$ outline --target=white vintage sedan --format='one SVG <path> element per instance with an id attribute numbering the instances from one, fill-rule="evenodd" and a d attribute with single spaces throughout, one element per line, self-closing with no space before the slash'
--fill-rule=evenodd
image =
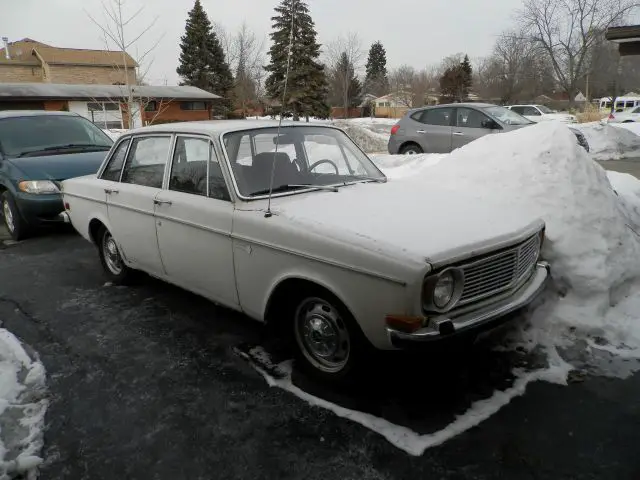
<path id="1" fill-rule="evenodd" d="M 390 181 L 342 130 L 330 126 L 309 124 L 284 124 L 280 130 L 275 122 L 221 121 L 172 124 L 134 129 L 118 139 L 96 175 L 66 180 L 62 185 L 65 209 L 78 233 L 96 245 L 107 277 L 115 283 L 125 283 L 137 269 L 196 293 L 263 322 L 272 323 L 293 340 L 301 365 L 327 379 L 342 380 L 356 372 L 372 348 L 386 350 L 415 346 L 495 327 L 539 295 L 549 275 L 549 266 L 539 258 L 544 235 L 543 220 L 488 209 L 476 201 L 463 202 L 454 191 L 416 188 L 404 181 Z"/>

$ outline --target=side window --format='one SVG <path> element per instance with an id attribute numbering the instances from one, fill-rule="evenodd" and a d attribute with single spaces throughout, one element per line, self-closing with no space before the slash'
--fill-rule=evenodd
<path id="1" fill-rule="evenodd" d="M 524 115 L 529 116 L 541 116 L 541 114 L 539 110 L 533 107 L 526 107 L 524 110 Z"/>
<path id="2" fill-rule="evenodd" d="M 424 111 L 421 118 L 421 122 L 426 124 L 440 126 L 451 126 L 453 108 L 437 108 L 435 109 L 430 109 Z"/>
<path id="3" fill-rule="evenodd" d="M 172 161 L 172 165 L 169 183 L 169 189 L 176 191 L 204 196 L 207 196 L 207 164 L 209 160 L 210 148 L 210 143 L 207 139 L 183 137 L 178 137 L 176 143 Z"/>
<path id="4" fill-rule="evenodd" d="M 167 136 L 160 137 L 141 137 L 133 139 L 132 143 L 122 177 L 122 183 L 128 183 L 156 188 L 161 188 L 166 163 L 171 139 Z"/>
<path id="5" fill-rule="evenodd" d="M 484 120 L 488 120 L 488 117 L 482 113 L 474 109 L 468 108 L 457 108 L 457 126 L 463 128 L 483 128 L 482 123 Z"/>
<path id="6" fill-rule="evenodd" d="M 108 163 L 101 176 L 101 178 L 105 180 L 116 181 L 116 182 L 120 180 L 120 176 L 125 159 L 127 148 L 130 142 L 130 139 L 125 139 L 117 146 Z"/>
<path id="7" fill-rule="evenodd" d="M 521 115 L 524 115 L 525 109 L 525 107 L 517 106 L 513 106 L 515 107 L 511 107 L 511 110 Z"/>

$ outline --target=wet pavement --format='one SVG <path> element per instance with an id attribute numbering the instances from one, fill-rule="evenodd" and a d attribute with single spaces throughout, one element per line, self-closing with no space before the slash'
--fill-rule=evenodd
<path id="1" fill-rule="evenodd" d="M 287 351 L 276 350 L 269 332 L 247 318 L 177 288 L 149 278 L 130 288 L 106 285 L 93 247 L 74 234 L 64 230 L 0 249 L 0 318 L 5 326 L 37 351 L 47 369 L 52 402 L 47 415 L 44 479 L 361 479 L 640 479 L 640 459 L 637 454 L 640 433 L 640 375 L 624 380 L 579 375 L 568 387 L 537 382 L 487 421 L 416 458 L 393 446 L 380 435 L 324 409 L 311 406 L 284 390 L 269 387 L 259 373 L 236 353 L 260 344 L 285 359 Z M 372 376 L 345 390 L 330 389 L 294 372 L 293 382 L 306 391 L 346 407 L 368 412 L 423 434 L 443 428 L 475 402 L 513 384 L 513 367 L 535 368 L 535 360 L 515 352 L 502 354 L 491 350 L 491 339 L 470 350 L 447 350 L 427 356 L 395 355 L 372 359 Z"/>

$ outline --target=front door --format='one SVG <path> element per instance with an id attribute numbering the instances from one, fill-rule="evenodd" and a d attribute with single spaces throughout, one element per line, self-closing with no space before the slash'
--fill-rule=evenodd
<path id="1" fill-rule="evenodd" d="M 234 210 L 219 163 L 208 137 L 186 136 L 177 136 L 175 145 L 167 190 L 163 190 L 156 198 L 156 222 L 158 243 L 162 261 L 168 280 L 189 290 L 229 306 L 239 305 L 235 282 L 231 234 L 233 215 Z"/>
<path id="2" fill-rule="evenodd" d="M 483 121 L 490 121 L 489 117 L 476 109 L 463 107 L 456 108 L 456 117 L 452 135 L 452 150 L 463 146 L 487 134 L 492 133 L 492 130 L 483 125 Z"/>
<path id="3" fill-rule="evenodd" d="M 120 181 L 106 191 L 108 215 L 112 234 L 119 245 L 122 255 L 136 268 L 161 277 L 163 271 L 157 243 L 154 213 L 156 196 L 161 192 L 164 172 L 170 149 L 171 135 L 162 136 L 141 136 L 133 139 L 127 157 Z"/>

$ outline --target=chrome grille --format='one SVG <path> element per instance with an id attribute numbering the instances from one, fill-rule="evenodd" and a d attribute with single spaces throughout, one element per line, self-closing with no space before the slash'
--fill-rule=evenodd
<path id="1" fill-rule="evenodd" d="M 529 276 L 538 259 L 540 247 L 540 235 L 536 234 L 518 245 L 499 253 L 477 261 L 462 266 L 465 280 L 463 291 L 458 305 L 462 305 L 483 299 L 518 286 Z"/>

